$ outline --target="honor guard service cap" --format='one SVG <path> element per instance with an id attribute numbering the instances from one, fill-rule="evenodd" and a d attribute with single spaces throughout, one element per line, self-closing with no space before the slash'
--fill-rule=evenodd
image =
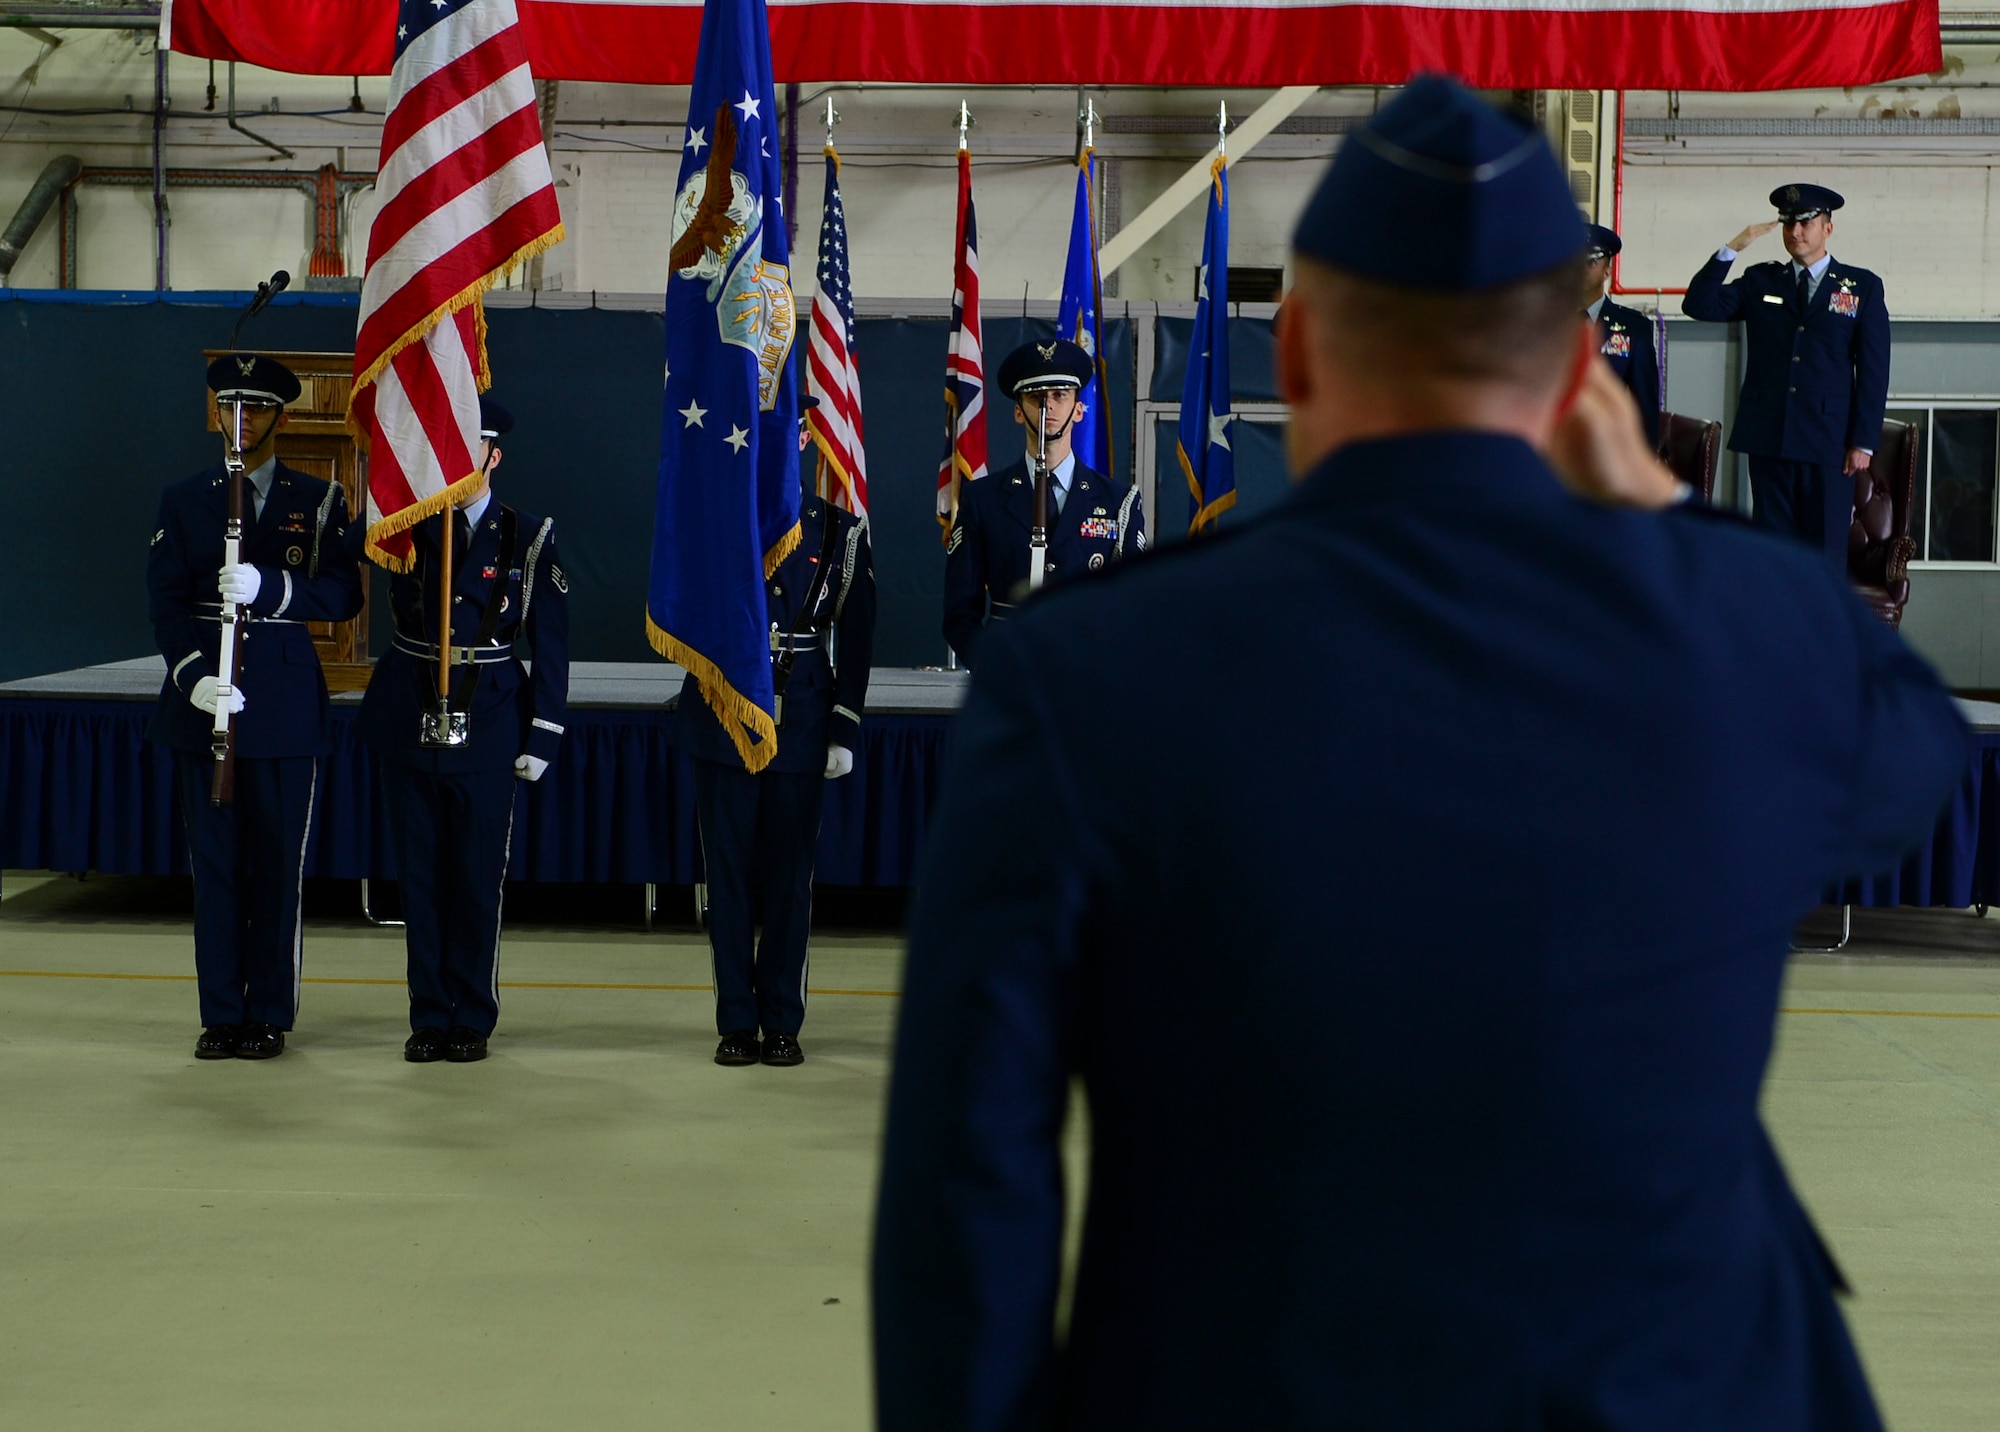
<path id="1" fill-rule="evenodd" d="M 247 353 L 228 353 L 214 360 L 207 369 L 207 385 L 219 402 L 240 401 L 258 405 L 284 406 L 297 399 L 301 392 L 301 384 L 289 368 L 269 356 Z"/>
<path id="2" fill-rule="evenodd" d="M 513 426 L 513 418 L 508 409 L 488 395 L 481 395 L 479 399 L 480 413 L 480 436 L 488 440 L 509 433 Z"/>
<path id="3" fill-rule="evenodd" d="M 1781 221 L 1802 220 L 1818 214 L 1830 214 L 1844 205 L 1844 197 L 1837 192 L 1823 186 L 1811 184 L 1787 184 L 1772 191 L 1769 200 L 1777 208 Z"/>
<path id="4" fill-rule="evenodd" d="M 1499 288 L 1574 260 L 1585 248 L 1584 224 L 1553 150 L 1539 131 L 1481 99 L 1453 79 L 1429 74 L 1418 77 L 1344 141 L 1306 207 L 1292 240 L 1296 253 L 1358 276 L 1419 290 L 1468 293 Z"/>
<path id="5" fill-rule="evenodd" d="M 1587 239 L 1584 248 L 1585 256 L 1590 259 L 1607 258 L 1618 255 L 1622 249 L 1622 241 L 1617 233 L 1609 228 L 1595 223 L 1586 225 Z"/>
<path id="6" fill-rule="evenodd" d="M 1018 398 L 1025 393 L 1064 388 L 1082 389 L 1094 375 L 1094 365 L 1085 350 L 1074 342 L 1058 339 L 1023 344 L 1008 355 L 999 368 L 999 385 L 1008 398 Z"/>
<path id="7" fill-rule="evenodd" d="M 802 393 L 799 398 L 799 407 L 802 418 L 806 411 L 816 408 L 820 405 L 819 399 L 814 395 L 807 393 Z"/>

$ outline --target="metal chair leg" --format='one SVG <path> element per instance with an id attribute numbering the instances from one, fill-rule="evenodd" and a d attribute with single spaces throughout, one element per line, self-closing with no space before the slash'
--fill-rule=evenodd
<path id="1" fill-rule="evenodd" d="M 361 909 L 365 919 L 371 924 L 380 927 L 406 927 L 406 922 L 402 920 L 391 920 L 379 919 L 373 915 L 370 898 L 370 880 L 364 876 L 360 881 L 360 893 Z"/>
<path id="2" fill-rule="evenodd" d="M 1844 949 L 1850 941 L 1852 932 L 1852 906 L 1844 903 L 1841 907 L 1842 917 L 1842 925 L 1841 936 L 1838 942 L 1832 945 L 1818 946 L 1804 946 L 1794 943 L 1789 947 L 1793 953 L 1833 953 Z"/>
<path id="3" fill-rule="evenodd" d="M 656 888 L 653 882 L 646 882 L 643 886 L 643 930 L 648 933 L 653 932 L 656 909 Z"/>

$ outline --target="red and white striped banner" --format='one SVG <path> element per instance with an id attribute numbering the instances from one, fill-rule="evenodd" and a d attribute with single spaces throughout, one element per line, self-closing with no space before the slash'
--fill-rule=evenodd
<path id="1" fill-rule="evenodd" d="M 370 447 L 368 554 L 386 565 L 406 571 L 414 558 L 408 529 L 428 515 L 475 496 L 484 477 L 478 470 L 479 394 L 489 382 L 480 297 L 503 273 L 562 238 L 558 205 L 541 133 L 536 97 L 513 0 L 408 0 L 382 9 L 397 17 L 398 46 L 382 140 L 378 188 L 383 200 L 372 225 L 360 310 L 348 424 Z"/>
<path id="2" fill-rule="evenodd" d="M 1398 84 L 1420 71 L 1453 72 L 1476 86 L 1506 88 L 1758 90 L 1863 84 L 1935 71 L 1942 65 L 1937 0 L 1418 0 L 1397 5 L 1348 0 L 1097 0 L 1027 4 L 1006 0 L 768 0 L 777 81 L 871 81 L 943 84 Z M 340 75 L 386 73 L 393 53 L 394 7 L 338 0 L 168 0 L 164 30 L 174 51 L 295 72 Z M 702 7 L 698 0 L 519 0 L 522 25 L 535 75 L 545 78 L 665 84 L 690 83 Z"/>

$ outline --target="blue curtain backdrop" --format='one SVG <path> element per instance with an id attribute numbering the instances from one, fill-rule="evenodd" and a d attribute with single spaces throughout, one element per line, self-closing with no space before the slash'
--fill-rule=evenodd
<path id="1" fill-rule="evenodd" d="M 36 559 L 0 564 L 0 681 L 152 654 L 143 571 L 160 488 L 218 461 L 219 448 L 203 424 L 203 349 L 224 345 L 243 295 L 0 292 L 0 505 L 18 544 Z M 489 345 L 496 387 L 518 418 L 495 489 L 516 506 L 555 518 L 570 582 L 572 657 L 582 661 L 656 661 L 644 636 L 643 618 L 657 460 L 662 319 L 659 314 L 595 309 L 490 309 Z M 933 513 L 947 321 L 940 319 L 862 319 L 858 326 L 869 440 L 872 522 L 880 601 L 875 659 L 884 666 L 940 665 L 943 554 Z M 269 350 L 350 351 L 357 313 L 353 296 L 286 294 L 244 331 L 244 345 Z M 1132 325 L 1121 317 L 1105 327 L 1116 449 L 1130 473 L 1135 372 Z M 1051 337 L 1055 325 L 989 311 L 984 329 L 992 369 L 1018 343 Z M 1021 456 L 1022 431 L 989 393 L 989 457 L 995 469 Z M 377 648 L 387 640 L 387 623 L 376 621 Z"/>

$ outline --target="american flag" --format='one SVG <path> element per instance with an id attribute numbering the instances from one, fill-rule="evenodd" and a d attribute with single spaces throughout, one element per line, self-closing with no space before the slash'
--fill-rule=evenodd
<path id="1" fill-rule="evenodd" d="M 377 187 L 382 203 L 371 228 L 347 423 L 370 447 L 368 554 L 388 566 L 407 571 L 413 557 L 408 529 L 423 518 L 477 494 L 478 394 L 490 383 L 481 297 L 503 274 L 562 239 L 563 229 L 514 0 L 400 0 L 388 115 L 384 125 Z"/>
<path id="2" fill-rule="evenodd" d="M 959 482 L 986 476 L 987 458 L 982 341 L 980 320 L 976 228 L 971 182 L 969 150 L 961 143 L 959 150 L 958 218 L 951 335 L 949 339 L 945 389 L 947 422 L 945 449 L 938 472 L 937 519 L 948 531 L 956 513 Z"/>
<path id="3" fill-rule="evenodd" d="M 868 507 L 862 412 L 847 235 L 839 183 L 840 162 L 836 151 L 830 144 L 825 148 L 826 165 L 824 211 L 820 233 L 808 363 L 808 389 L 820 402 L 806 414 L 809 427 L 837 487 L 830 495 L 835 504 L 866 519 Z"/>

